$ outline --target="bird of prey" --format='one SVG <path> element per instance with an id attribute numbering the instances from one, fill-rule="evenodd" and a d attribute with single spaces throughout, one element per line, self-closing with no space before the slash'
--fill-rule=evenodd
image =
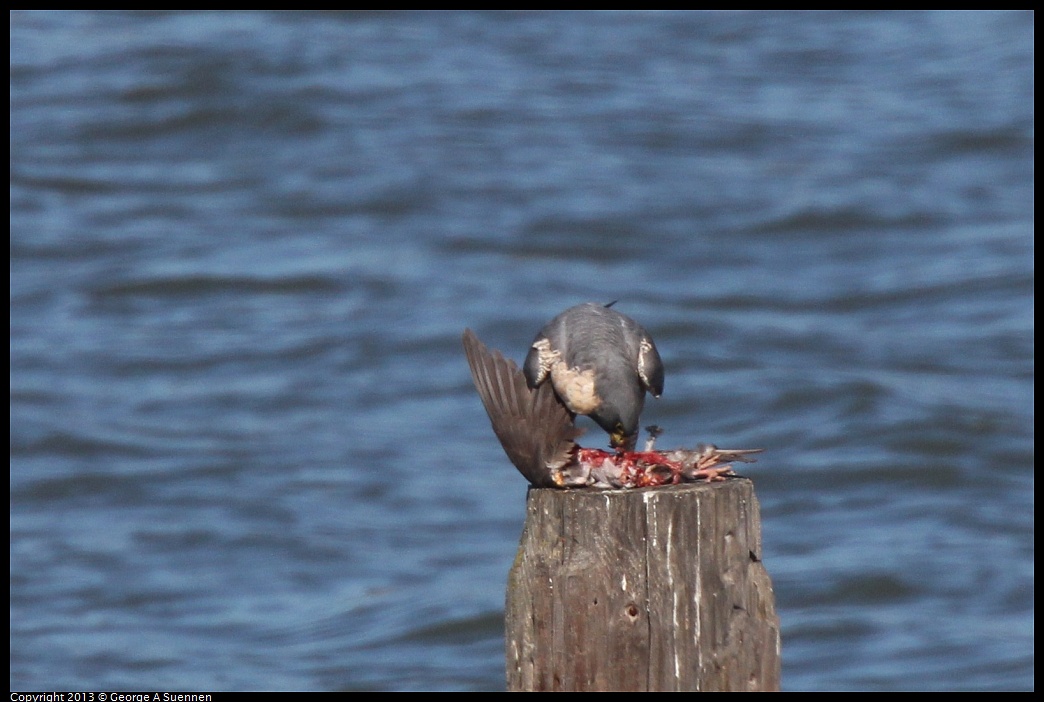
<path id="1" fill-rule="evenodd" d="M 586 303 L 565 310 L 542 328 L 533 341 L 522 368 L 530 389 L 540 389 L 548 379 L 558 397 L 573 415 L 587 415 L 610 435 L 610 445 L 619 451 L 633 450 L 637 438 L 639 421 L 647 391 L 659 398 L 663 390 L 664 374 L 662 362 L 652 338 L 640 324 L 605 305 Z"/>
<path id="2" fill-rule="evenodd" d="M 734 474 L 730 462 L 755 462 L 751 456 L 762 449 L 730 450 L 703 443 L 690 450 L 653 451 L 653 443 L 660 430 L 649 426 L 651 437 L 643 451 L 632 451 L 647 390 L 658 397 L 663 388 L 663 367 L 651 338 L 638 323 L 602 305 L 589 303 L 568 309 L 546 325 L 535 338 L 522 369 L 498 351 L 490 351 L 470 329 L 465 329 L 462 340 L 473 380 L 495 433 L 511 461 L 531 484 L 537 487 L 575 488 L 580 487 L 611 488 L 651 487 L 695 480 L 718 481 Z M 609 433 L 613 451 L 582 448 L 574 440 L 583 432 L 573 424 L 576 414 L 587 414 Z"/>

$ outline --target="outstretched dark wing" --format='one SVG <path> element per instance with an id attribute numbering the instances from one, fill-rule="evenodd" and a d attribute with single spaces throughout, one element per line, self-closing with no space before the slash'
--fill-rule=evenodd
<path id="1" fill-rule="evenodd" d="M 531 390 L 527 385 L 526 378 L 516 364 L 497 351 L 490 352 L 469 328 L 463 333 L 463 344 L 475 386 L 490 419 L 494 431 L 510 460 L 530 483 L 539 487 L 552 487 L 557 485 L 551 476 L 573 460 L 574 439 L 582 432 L 574 427 L 573 417 L 556 396 L 550 382 Z"/>

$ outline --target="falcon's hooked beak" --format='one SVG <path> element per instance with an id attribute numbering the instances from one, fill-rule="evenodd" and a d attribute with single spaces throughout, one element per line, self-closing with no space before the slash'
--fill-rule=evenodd
<path id="1" fill-rule="evenodd" d="M 610 446 L 619 451 L 628 451 L 633 449 L 636 439 L 636 435 L 627 435 L 621 423 L 617 423 L 610 435 Z"/>

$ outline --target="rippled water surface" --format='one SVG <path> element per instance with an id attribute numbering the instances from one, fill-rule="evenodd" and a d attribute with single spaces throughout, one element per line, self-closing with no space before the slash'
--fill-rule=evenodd
<path id="1" fill-rule="evenodd" d="M 459 342 L 465 325 L 517 360 L 544 321 L 580 300 L 613 301 L 653 333 L 667 367 L 666 394 L 643 417 L 667 429 L 662 445 L 764 446 L 767 454 L 749 470 L 762 506 L 765 564 L 773 579 L 783 630 L 783 686 L 789 690 L 1030 689 L 1034 686 L 1033 14 L 514 13 L 15 13 L 10 14 L 11 689 L 502 689 L 503 592 L 524 517 L 525 484 L 501 452 L 472 387 Z"/>

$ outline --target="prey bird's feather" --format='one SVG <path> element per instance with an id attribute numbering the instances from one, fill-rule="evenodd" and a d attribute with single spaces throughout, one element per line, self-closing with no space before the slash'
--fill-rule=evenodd
<path id="1" fill-rule="evenodd" d="M 470 329 L 466 329 L 462 340 L 474 383 L 495 432 L 510 460 L 530 483 L 539 487 L 551 487 L 556 485 L 554 478 L 564 466 L 574 461 L 575 440 L 582 432 L 574 426 L 572 415 L 557 397 L 549 382 L 530 390 L 523 373 L 515 363 L 497 351 L 491 352 Z"/>

